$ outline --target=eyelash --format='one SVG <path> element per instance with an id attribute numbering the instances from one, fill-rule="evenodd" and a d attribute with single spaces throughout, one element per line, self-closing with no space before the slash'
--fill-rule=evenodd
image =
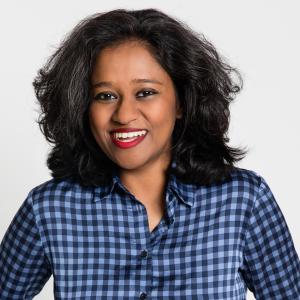
<path id="1" fill-rule="evenodd" d="M 107 92 L 100 92 L 102 93 L 98 93 L 94 98 L 96 100 L 106 100 L 104 99 L 99 98 L 103 95 L 113 95 L 114 97 L 113 93 Z M 155 95 L 153 94 L 157 94 L 157 92 L 150 90 L 142 90 L 138 92 L 138 94 L 142 92 L 144 93 L 147 92 L 147 93 L 149 92 L 152 93 L 147 95 L 144 97 Z M 110 100 L 114 100 L 112 99 L 107 99 Z M 140 98 L 142 97 L 137 97 Z M 142 98 L 144 98 L 143 96 Z"/>

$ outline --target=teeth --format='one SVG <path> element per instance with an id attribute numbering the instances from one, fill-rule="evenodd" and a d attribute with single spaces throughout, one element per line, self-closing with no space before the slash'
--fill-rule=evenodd
<path id="1" fill-rule="evenodd" d="M 142 130 L 142 131 L 133 132 L 123 133 L 113 133 L 114 138 L 118 139 L 119 138 L 124 138 L 122 139 L 128 138 L 132 138 L 137 136 L 141 136 L 146 134 L 146 130 Z"/>

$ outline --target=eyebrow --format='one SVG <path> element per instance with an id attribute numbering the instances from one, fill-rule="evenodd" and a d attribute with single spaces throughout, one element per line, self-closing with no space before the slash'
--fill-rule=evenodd
<path id="1" fill-rule="evenodd" d="M 162 85 L 163 83 L 157 80 L 153 79 L 140 78 L 136 78 L 131 81 L 131 82 L 138 83 L 154 83 Z M 112 86 L 112 82 L 104 81 L 100 81 L 102 82 L 98 82 L 92 85 L 94 87 L 99 87 L 106 86 L 110 87 Z"/>

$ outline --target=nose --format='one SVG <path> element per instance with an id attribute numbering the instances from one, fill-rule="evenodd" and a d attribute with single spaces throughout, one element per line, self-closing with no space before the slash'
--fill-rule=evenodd
<path id="1" fill-rule="evenodd" d="M 138 115 L 138 110 L 137 103 L 136 99 L 133 98 L 129 96 L 125 97 L 120 97 L 120 99 L 113 114 L 113 121 L 114 121 L 118 123 L 127 124 L 136 119 Z"/>

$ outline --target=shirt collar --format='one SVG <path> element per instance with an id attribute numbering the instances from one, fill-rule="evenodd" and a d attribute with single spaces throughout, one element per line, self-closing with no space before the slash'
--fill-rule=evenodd
<path id="1" fill-rule="evenodd" d="M 170 180 L 169 180 L 167 189 L 171 189 L 178 197 L 183 203 L 191 207 L 193 206 L 195 197 L 195 194 L 197 187 L 195 184 L 190 184 L 184 183 L 178 179 L 175 175 L 176 174 L 171 173 L 170 176 Z"/>
<path id="2" fill-rule="evenodd" d="M 195 192 L 198 187 L 194 184 L 190 184 L 184 183 L 180 180 L 171 172 L 169 178 L 167 185 L 167 191 L 172 190 L 181 201 L 185 204 L 191 207 L 193 206 L 195 197 Z M 114 189 L 118 188 L 122 190 L 126 193 L 129 193 L 123 185 L 120 179 L 119 174 L 115 172 L 113 174 L 111 183 L 105 186 L 100 187 L 96 187 L 94 190 L 95 193 L 94 202 L 101 200 L 109 196 L 114 190 Z M 173 162 L 172 167 L 177 165 Z"/>

